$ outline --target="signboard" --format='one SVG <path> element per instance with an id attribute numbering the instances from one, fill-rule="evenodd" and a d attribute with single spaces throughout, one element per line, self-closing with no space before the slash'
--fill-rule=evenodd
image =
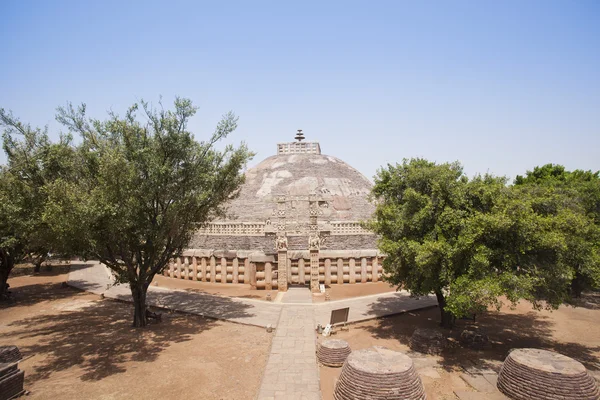
<path id="1" fill-rule="evenodd" d="M 349 310 L 349 308 L 344 308 L 342 309 L 332 310 L 331 314 L 330 323 L 331 325 L 342 324 L 346 324 L 348 320 Z"/>

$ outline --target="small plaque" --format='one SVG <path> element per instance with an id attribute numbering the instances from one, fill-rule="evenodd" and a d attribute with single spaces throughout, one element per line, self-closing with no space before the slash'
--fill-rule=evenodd
<path id="1" fill-rule="evenodd" d="M 344 308 L 342 309 L 332 310 L 331 314 L 330 323 L 332 326 L 338 324 L 346 324 L 348 320 L 349 310 L 349 308 Z"/>
<path id="2" fill-rule="evenodd" d="M 320 284 L 319 289 L 320 287 L 320 292 L 323 293 L 325 293 L 325 286 L 324 284 Z"/>

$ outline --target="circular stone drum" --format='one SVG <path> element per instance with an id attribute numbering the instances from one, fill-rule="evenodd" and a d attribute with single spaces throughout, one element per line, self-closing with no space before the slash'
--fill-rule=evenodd
<path id="1" fill-rule="evenodd" d="M 406 355 L 380 346 L 352 352 L 344 364 L 338 381 L 335 387 L 334 400 L 389 400 L 393 399 L 414 400 L 424 400 L 426 397 L 422 383 L 415 370 L 412 359 Z"/>
<path id="2" fill-rule="evenodd" d="M 329 339 L 321 343 L 318 348 L 317 355 L 319 362 L 326 366 L 335 367 L 341 367 L 351 352 L 349 345 L 346 341 L 338 339 Z"/>
<path id="3" fill-rule="evenodd" d="M 600 393 L 597 383 L 588 373 L 583 365 L 577 361 L 557 353 L 545 350 L 524 348 L 513 350 L 506 358 L 500 370 L 497 385 L 499 390 L 511 398 L 517 400 L 525 399 L 530 400 L 564 399 L 595 400 L 600 399 Z"/>

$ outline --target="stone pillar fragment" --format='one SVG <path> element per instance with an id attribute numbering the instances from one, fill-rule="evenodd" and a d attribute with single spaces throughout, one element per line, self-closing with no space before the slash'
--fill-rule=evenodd
<path id="1" fill-rule="evenodd" d="M 350 258 L 349 261 L 349 283 L 351 284 L 355 284 L 356 282 L 356 267 L 355 260 L 354 258 Z"/>
<path id="2" fill-rule="evenodd" d="M 211 256 L 210 259 L 210 281 L 211 283 L 215 283 L 216 279 L 216 258 L 213 256 Z"/>
<path id="3" fill-rule="evenodd" d="M 372 262 L 372 282 L 377 282 L 378 280 L 378 257 L 373 257 Z"/>
<path id="4" fill-rule="evenodd" d="M 284 292 L 288 290 L 288 286 L 287 271 L 288 267 L 287 246 L 285 247 L 287 248 L 278 250 L 278 290 Z"/>
<path id="5" fill-rule="evenodd" d="M 306 281 L 305 280 L 305 262 L 303 257 L 302 257 L 298 259 L 298 274 L 299 284 L 304 285 L 305 285 Z"/>
<path id="6" fill-rule="evenodd" d="M 366 283 L 367 281 L 367 259 L 364 257 L 362 257 L 361 260 L 361 283 Z"/>
<path id="7" fill-rule="evenodd" d="M 179 279 L 183 278 L 182 277 L 182 266 L 181 259 L 182 258 L 178 257 L 176 259 L 176 264 L 177 272 L 176 277 Z"/>
<path id="8" fill-rule="evenodd" d="M 319 292 L 319 250 L 310 250 L 310 256 L 311 278 L 311 292 L 315 293 Z"/>
<path id="9" fill-rule="evenodd" d="M 201 278 L 202 282 L 206 282 L 207 265 L 207 261 L 206 257 L 202 257 L 201 260 Z"/>
<path id="10" fill-rule="evenodd" d="M 193 270 L 193 280 L 196 281 L 198 280 L 198 268 L 197 257 L 193 256 L 192 258 Z"/>
<path id="11" fill-rule="evenodd" d="M 272 265 L 270 262 L 266 262 L 265 265 L 265 289 L 268 290 L 272 290 Z"/>
<path id="12" fill-rule="evenodd" d="M 232 263 L 233 267 L 233 272 L 232 283 L 236 284 L 238 283 L 239 271 L 239 261 L 237 257 L 235 258 L 234 258 Z"/>
<path id="13" fill-rule="evenodd" d="M 251 283 L 250 276 L 251 272 L 250 261 L 248 258 L 245 258 L 244 261 L 244 282 L 242 283 L 249 284 Z"/>
<path id="14" fill-rule="evenodd" d="M 189 279 L 190 271 L 189 257 L 183 257 L 184 263 L 183 262 L 184 274 L 184 279 L 187 280 Z"/>
<path id="15" fill-rule="evenodd" d="M 331 259 L 327 258 L 324 262 L 324 266 L 325 282 L 324 280 L 325 285 L 331 285 Z"/>
<path id="16" fill-rule="evenodd" d="M 227 259 L 223 257 L 222 259 L 221 257 L 221 283 L 227 283 Z"/>
<path id="17" fill-rule="evenodd" d="M 343 284 L 344 282 L 343 260 L 342 258 L 338 258 L 337 261 L 337 270 L 338 278 L 337 283 L 339 284 Z"/>

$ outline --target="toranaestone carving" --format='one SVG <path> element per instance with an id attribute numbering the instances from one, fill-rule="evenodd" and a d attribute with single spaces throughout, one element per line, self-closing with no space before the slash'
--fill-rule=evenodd
<path id="1" fill-rule="evenodd" d="M 314 235 L 309 236 L 309 250 L 319 250 L 321 245 L 321 239 L 319 235 L 318 234 L 314 234 Z"/>
<path id="2" fill-rule="evenodd" d="M 278 236 L 276 239 L 276 246 L 277 250 L 287 250 L 288 246 L 288 240 L 286 236 Z"/>

